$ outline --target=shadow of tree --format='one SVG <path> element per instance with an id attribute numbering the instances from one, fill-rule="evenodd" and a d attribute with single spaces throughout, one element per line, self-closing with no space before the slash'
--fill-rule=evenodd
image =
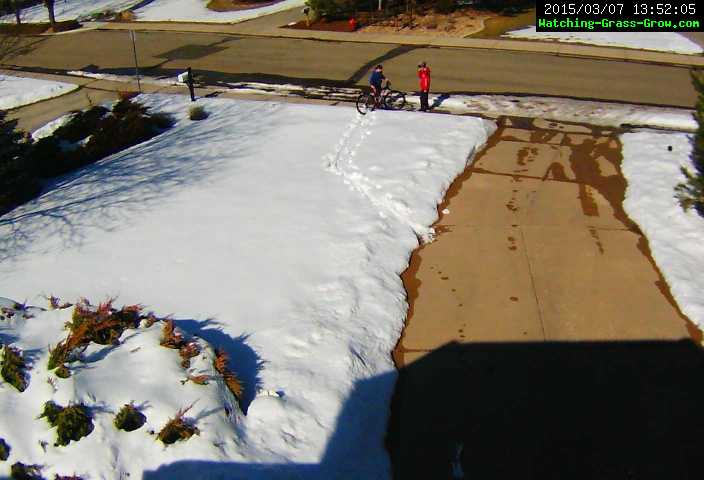
<path id="1" fill-rule="evenodd" d="M 267 116 L 262 123 L 239 122 L 233 129 L 212 128 L 213 122 L 226 115 L 242 115 L 247 107 L 243 105 L 231 105 L 229 109 L 214 111 L 206 125 L 184 120 L 171 129 L 147 141 L 49 182 L 40 197 L 0 217 L 0 263 L 25 255 L 38 238 L 52 238 L 52 246 L 46 248 L 56 251 L 81 245 L 89 229 L 109 229 L 128 222 L 135 213 L 151 210 L 160 201 L 190 185 L 207 181 L 227 164 L 249 155 L 257 141 L 260 128 L 276 128 L 278 121 L 273 111 L 264 109 L 262 115 Z"/>
<path id="2" fill-rule="evenodd" d="M 4 64 L 8 61 L 19 56 L 25 55 L 30 53 L 46 40 L 47 38 L 22 36 L 14 35 L 0 34 L 0 64 Z"/>
<path id="3" fill-rule="evenodd" d="M 450 97 L 450 95 L 446 93 L 437 96 L 433 99 L 433 103 L 429 106 L 431 110 L 440 106 L 441 106 L 444 101 Z"/>

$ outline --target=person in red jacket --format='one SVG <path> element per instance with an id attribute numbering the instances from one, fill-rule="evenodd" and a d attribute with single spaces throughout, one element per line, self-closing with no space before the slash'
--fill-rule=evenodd
<path id="1" fill-rule="evenodd" d="M 430 86 L 430 69 L 425 62 L 418 65 L 418 76 L 420 85 L 420 89 L 421 111 L 429 111 L 428 97 Z"/>

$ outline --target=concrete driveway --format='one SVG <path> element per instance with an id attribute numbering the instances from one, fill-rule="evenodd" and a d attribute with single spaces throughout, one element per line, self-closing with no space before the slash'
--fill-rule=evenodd
<path id="1" fill-rule="evenodd" d="M 647 240 L 622 209 L 626 183 L 620 171 L 621 149 L 617 131 L 538 120 L 504 118 L 488 146 L 451 188 L 440 211 L 446 210 L 437 223 L 439 238 L 415 252 L 403 279 L 409 294 L 410 309 L 405 331 L 393 355 L 401 373 L 392 412 L 389 442 L 397 478 L 655 478 L 667 471 L 671 478 L 687 478 L 696 466 L 692 453 L 703 446 L 704 418 L 694 402 L 704 400 L 704 390 L 697 379 L 704 369 L 704 358 L 691 339 L 701 342 L 701 333 L 681 314 L 650 255 Z M 451 477 L 453 457 L 468 477 Z"/>

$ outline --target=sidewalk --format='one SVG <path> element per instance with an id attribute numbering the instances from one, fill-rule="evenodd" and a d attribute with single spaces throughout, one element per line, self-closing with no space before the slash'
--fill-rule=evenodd
<path id="1" fill-rule="evenodd" d="M 96 24 L 87 28 L 110 30 L 163 31 L 198 33 L 217 33 L 234 35 L 316 40 L 340 42 L 373 43 L 430 47 L 494 50 L 543 53 L 569 57 L 612 60 L 691 67 L 704 67 L 704 56 L 691 55 L 620 48 L 549 42 L 500 39 L 484 39 L 437 37 L 413 35 L 336 32 L 282 28 L 285 24 L 302 19 L 301 10 L 297 8 L 233 24 L 158 22 L 126 22 L 122 23 L 110 22 Z"/>
<path id="2" fill-rule="evenodd" d="M 8 111 L 8 119 L 14 119 L 18 121 L 18 128 L 30 132 L 65 114 L 75 110 L 83 109 L 109 101 L 116 100 L 118 92 L 138 92 L 138 85 L 136 81 L 117 81 L 73 76 L 9 70 L 0 69 L 0 75 L 10 75 L 49 80 L 78 84 L 80 88 L 69 93 L 13 109 Z M 292 103 L 309 103 L 329 105 L 337 105 L 344 102 L 337 100 L 317 99 L 295 96 L 284 96 L 277 94 L 248 93 L 237 90 L 226 90 L 216 87 L 197 87 L 196 92 L 198 97 L 214 96 L 220 98 L 229 98 L 241 100 L 264 101 L 272 101 Z M 143 82 L 140 89 L 144 93 L 159 93 L 188 96 L 189 92 L 185 85 L 163 85 Z"/>

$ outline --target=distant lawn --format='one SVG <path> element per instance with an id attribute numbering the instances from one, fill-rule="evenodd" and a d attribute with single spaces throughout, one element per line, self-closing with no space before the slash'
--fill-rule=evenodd
<path id="1" fill-rule="evenodd" d="M 484 29 L 476 33 L 469 36 L 469 38 L 499 38 L 505 33 L 509 31 L 526 27 L 536 24 L 536 11 L 534 8 L 524 12 L 509 16 L 504 14 L 488 19 L 485 23 Z"/>
<path id="2" fill-rule="evenodd" d="M 252 8 L 259 6 L 264 6 L 276 3 L 279 0 L 210 0 L 207 5 L 207 8 L 212 11 L 221 12 L 235 11 Z"/>

